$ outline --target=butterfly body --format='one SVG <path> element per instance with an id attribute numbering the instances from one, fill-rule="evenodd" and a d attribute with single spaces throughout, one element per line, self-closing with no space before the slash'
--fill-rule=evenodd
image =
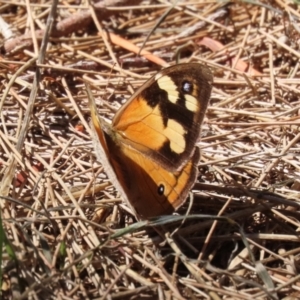
<path id="1" fill-rule="evenodd" d="M 145 219 L 164 214 L 169 214 L 183 204 L 197 177 L 197 165 L 200 155 L 199 149 L 196 145 L 200 130 L 211 92 L 212 76 L 208 68 L 196 63 L 176 65 L 163 70 L 151 78 L 139 89 L 133 95 L 121 108 L 114 117 L 111 125 L 103 122 L 97 114 L 94 100 L 90 98 L 92 121 L 95 131 L 94 142 L 98 159 L 102 162 L 112 182 L 121 193 L 122 198 L 132 207 L 138 218 Z"/>

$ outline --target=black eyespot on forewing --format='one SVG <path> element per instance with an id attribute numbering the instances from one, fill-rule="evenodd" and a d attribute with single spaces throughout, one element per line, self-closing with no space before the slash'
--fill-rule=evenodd
<path id="1" fill-rule="evenodd" d="M 194 87 L 192 82 L 188 81 L 186 81 L 186 80 L 182 82 L 181 91 L 185 94 L 191 94 L 193 93 L 193 89 Z"/>

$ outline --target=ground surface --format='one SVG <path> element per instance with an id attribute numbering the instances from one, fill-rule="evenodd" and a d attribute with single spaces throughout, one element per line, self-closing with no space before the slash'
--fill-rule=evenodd
<path id="1" fill-rule="evenodd" d="M 0 1 L 2 44 L 0 62 L 1 90 L 0 115 L 0 186 L 3 230 L 0 242 L 7 238 L 2 258 L 2 299 L 96 299 L 264 299 L 300 299 L 299 268 L 299 151 L 299 108 L 300 9 L 296 1 L 239 1 L 228 3 L 220 1 L 182 1 L 173 6 L 164 1 L 112 0 L 89 5 L 86 1 L 52 1 Z M 100 164 L 96 161 L 90 136 L 90 112 L 83 82 L 90 84 L 101 115 L 110 119 L 125 100 L 148 78 L 162 68 L 177 62 L 198 62 L 206 64 L 214 74 L 212 97 L 203 125 L 200 145 L 201 151 L 200 174 L 193 190 L 194 198 L 190 213 L 195 218 L 177 222 L 170 217 L 138 224 L 107 179 Z M 198 214 L 227 217 L 217 223 Z M 177 213 L 184 215 L 189 205 L 184 205 Z M 51 15 L 53 22 L 46 21 Z"/>

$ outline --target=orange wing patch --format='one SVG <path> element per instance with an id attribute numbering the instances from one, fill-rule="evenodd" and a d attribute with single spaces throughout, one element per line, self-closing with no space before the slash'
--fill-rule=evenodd
<path id="1" fill-rule="evenodd" d="M 138 97 L 127 106 L 125 110 L 123 110 L 121 115 L 117 117 L 112 125 L 114 129 L 121 137 L 124 143 L 133 145 L 137 149 L 142 150 L 147 152 L 147 149 L 156 150 L 160 149 L 161 145 L 168 139 L 164 133 L 164 127 L 162 117 L 158 107 L 152 108 L 148 105 L 145 99 L 141 97 Z"/>
<path id="2" fill-rule="evenodd" d="M 147 149 L 155 150 L 159 150 L 165 142 L 169 141 L 171 150 L 180 154 L 185 150 L 186 142 L 184 138 L 185 130 L 181 124 L 174 120 L 169 119 L 166 128 L 163 123 L 163 119 L 158 105 L 153 108 L 151 108 L 143 97 L 138 97 L 128 105 L 116 119 L 112 125 L 115 131 L 118 132 L 124 143 L 132 145 L 140 151 L 147 151 Z"/>

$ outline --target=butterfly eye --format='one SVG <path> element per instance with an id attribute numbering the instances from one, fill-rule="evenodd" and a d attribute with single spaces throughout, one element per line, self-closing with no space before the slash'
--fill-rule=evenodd
<path id="1" fill-rule="evenodd" d="M 160 196 L 164 194 L 164 191 L 165 189 L 163 184 L 161 184 L 158 186 L 158 190 L 157 191 Z"/>
<path id="2" fill-rule="evenodd" d="M 188 81 L 184 81 L 182 84 L 182 91 L 185 93 L 191 94 L 193 91 L 193 85 L 192 83 Z"/>

